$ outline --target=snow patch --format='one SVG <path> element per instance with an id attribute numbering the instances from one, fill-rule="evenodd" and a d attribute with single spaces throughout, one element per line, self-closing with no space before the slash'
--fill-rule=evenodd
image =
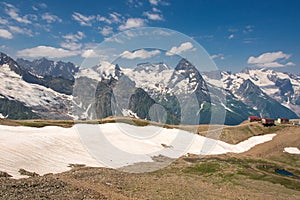
<path id="1" fill-rule="evenodd" d="M 271 134 L 252 137 L 238 144 L 234 145 L 217 140 L 208 138 L 178 129 L 168 129 L 152 126 L 138 127 L 126 124 L 118 123 L 99 124 L 98 125 L 86 124 L 77 124 L 71 128 L 51 127 L 38 128 L 28 127 L 13 127 L 0 125 L 0 171 L 4 171 L 10 174 L 15 178 L 23 178 L 18 172 L 20 168 L 37 173 L 41 175 L 48 173 L 58 173 L 69 170 L 68 164 L 84 164 L 88 166 L 99 167 L 111 167 L 110 163 L 100 162 L 108 158 L 117 163 L 115 167 L 125 166 L 140 162 L 153 162 L 152 157 L 159 154 L 173 158 L 177 158 L 183 155 L 190 153 L 202 155 L 207 155 L 224 154 L 229 152 L 240 153 L 247 151 L 251 148 L 258 144 L 270 141 L 277 134 Z M 91 156 L 78 133 L 79 129 L 84 130 L 91 143 L 97 145 L 97 135 L 102 134 L 111 145 L 106 149 L 99 152 L 101 156 L 99 162 L 92 156 Z M 113 150 L 117 148 L 123 152 L 127 152 L 126 156 L 115 154 Z M 174 148 L 165 148 L 160 144 L 165 144 Z"/>
<path id="2" fill-rule="evenodd" d="M 300 150 L 296 147 L 285 147 L 283 152 L 286 152 L 292 154 L 300 154 Z"/>

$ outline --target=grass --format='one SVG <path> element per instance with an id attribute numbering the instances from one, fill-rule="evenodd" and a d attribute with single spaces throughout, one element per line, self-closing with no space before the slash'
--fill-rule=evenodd
<path id="1" fill-rule="evenodd" d="M 72 127 L 74 125 L 74 121 L 70 120 L 37 120 L 28 120 L 20 121 L 22 120 L 17 120 L 16 123 L 22 126 L 34 127 L 39 128 L 47 126 L 53 126 L 68 127 Z"/>
<path id="2" fill-rule="evenodd" d="M 188 167 L 183 171 L 186 173 L 191 173 L 199 175 L 210 174 L 214 173 L 220 170 L 220 165 L 219 163 L 211 162 L 202 162 L 204 163 L 199 163 L 193 166 L 189 167 Z"/>
<path id="3" fill-rule="evenodd" d="M 272 161 L 252 158 L 239 158 L 227 156 L 223 156 L 226 158 L 215 157 L 217 158 L 205 158 L 200 161 L 192 162 L 192 166 L 185 167 L 182 171 L 186 174 L 203 175 L 208 178 L 211 182 L 215 182 L 219 180 L 219 182 L 229 182 L 233 184 L 241 184 L 244 180 L 249 179 L 261 181 L 266 181 L 275 184 L 279 184 L 287 188 L 300 191 L 300 179 L 295 177 L 289 177 L 275 173 L 275 169 L 285 169 L 299 176 L 300 170 L 292 169 L 282 166 L 279 164 Z M 170 173 L 177 170 L 167 171 Z"/>

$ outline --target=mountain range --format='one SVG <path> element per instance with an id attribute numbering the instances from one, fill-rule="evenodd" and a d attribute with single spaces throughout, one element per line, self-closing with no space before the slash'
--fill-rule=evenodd
<path id="1" fill-rule="evenodd" d="M 295 118 L 300 117 L 300 76 L 275 71 L 270 69 L 254 68 L 249 68 L 237 73 L 218 71 L 200 73 L 194 65 L 185 59 L 181 59 L 176 66 L 171 67 L 164 63 L 141 63 L 131 68 L 123 68 L 117 64 L 102 62 L 91 68 L 81 68 L 69 62 L 56 62 L 43 58 L 32 61 L 21 59 L 15 60 L 0 52 L 0 116 L 12 119 L 33 119 L 37 118 L 52 119 L 95 119 L 114 115 L 136 117 L 169 124 L 188 124 L 223 123 L 231 125 L 238 124 L 251 115 L 276 118 L 280 117 Z"/>

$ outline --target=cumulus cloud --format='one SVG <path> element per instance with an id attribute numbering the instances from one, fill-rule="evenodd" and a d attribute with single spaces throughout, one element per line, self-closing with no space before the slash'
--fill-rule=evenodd
<path id="1" fill-rule="evenodd" d="M 75 11 L 72 15 L 72 18 L 76 21 L 82 26 L 92 26 L 92 22 L 95 18 L 95 16 L 91 15 L 93 16 L 86 16 L 80 13 L 76 12 Z"/>
<path id="2" fill-rule="evenodd" d="M 78 41 L 84 38 L 85 36 L 85 34 L 83 32 L 79 31 L 78 30 L 76 34 L 68 34 L 63 36 L 63 38 L 67 40 L 68 41 Z"/>
<path id="3" fill-rule="evenodd" d="M 7 3 L 3 2 L 4 6 L 5 4 L 5 10 L 4 8 L 5 13 L 13 19 L 21 23 L 29 24 L 33 23 L 28 19 L 28 16 L 20 16 L 19 12 L 19 8 L 18 10 L 14 5 Z"/>
<path id="4" fill-rule="evenodd" d="M 13 34 L 12 36 L 11 32 L 9 32 L 9 31 L 4 29 L 0 29 L 0 37 L 7 39 L 12 39 L 13 38 Z"/>
<path id="5" fill-rule="evenodd" d="M 84 50 L 81 55 L 81 57 L 86 58 L 92 58 L 99 57 L 99 55 L 92 49 L 86 49 L 88 50 Z"/>
<path id="6" fill-rule="evenodd" d="M 63 42 L 60 44 L 62 48 L 68 49 L 74 51 L 72 50 L 77 50 L 81 48 L 82 46 L 82 44 L 74 42 Z"/>
<path id="7" fill-rule="evenodd" d="M 163 18 L 160 14 L 156 13 L 144 12 L 143 15 L 145 16 L 150 20 L 159 21 L 163 20 Z"/>
<path id="8" fill-rule="evenodd" d="M 107 36 L 113 33 L 113 28 L 108 26 L 104 26 L 106 27 L 101 28 L 100 33 L 101 35 L 106 36 Z"/>
<path id="9" fill-rule="evenodd" d="M 215 55 L 211 55 L 210 58 L 213 59 L 217 59 L 224 60 L 225 59 L 224 54 L 213 54 Z"/>
<path id="10" fill-rule="evenodd" d="M 112 24 L 112 21 L 109 19 L 103 16 L 98 15 L 97 18 L 98 21 L 107 23 L 108 24 Z"/>
<path id="11" fill-rule="evenodd" d="M 157 8 L 153 7 L 152 10 L 154 12 L 160 12 L 162 11 Z"/>
<path id="12" fill-rule="evenodd" d="M 171 56 L 176 54 L 179 55 L 183 52 L 188 51 L 194 50 L 193 44 L 190 42 L 187 42 L 183 43 L 178 47 L 175 46 L 173 47 L 167 52 L 166 53 L 167 56 Z"/>
<path id="13" fill-rule="evenodd" d="M 70 51 L 65 49 L 52 47 L 50 46 L 37 46 L 37 47 L 25 49 L 21 50 L 17 52 L 17 56 L 24 57 L 37 58 L 41 57 L 52 58 L 50 59 L 57 58 L 62 58 L 74 56 L 79 54 L 79 52 L 77 51 Z"/>
<path id="14" fill-rule="evenodd" d="M 170 3 L 166 1 L 162 0 L 149 0 L 149 3 L 153 6 L 158 6 L 159 4 L 165 6 L 171 5 L 170 4 Z"/>
<path id="15" fill-rule="evenodd" d="M 4 25 L 8 24 L 8 20 L 4 19 L 0 17 L 0 24 Z"/>
<path id="16" fill-rule="evenodd" d="M 30 37 L 33 37 L 33 35 L 32 31 L 26 28 L 21 28 L 17 26 L 8 26 L 9 30 L 14 33 L 26 35 Z"/>
<path id="17" fill-rule="evenodd" d="M 152 5 L 157 6 L 159 2 L 159 0 L 149 0 L 149 3 Z"/>
<path id="18" fill-rule="evenodd" d="M 145 25 L 145 20 L 140 18 L 130 18 L 125 22 L 126 23 L 119 26 L 119 30 L 126 30 L 128 29 L 141 27 Z"/>
<path id="19" fill-rule="evenodd" d="M 62 22 L 62 18 L 61 20 L 58 16 L 48 13 L 44 13 L 42 16 L 43 21 L 44 20 L 48 23 L 58 22 Z"/>
<path id="20" fill-rule="evenodd" d="M 79 31 L 76 32 L 78 33 L 72 34 L 72 33 L 62 36 L 65 40 L 65 42 L 63 42 L 59 45 L 62 45 L 60 46 L 66 49 L 73 50 L 77 50 L 81 48 L 82 46 L 83 45 L 78 42 L 81 40 L 85 37 L 85 34 L 83 32 Z"/>
<path id="21" fill-rule="evenodd" d="M 112 22 L 115 23 L 120 23 L 121 22 L 121 18 L 122 18 L 121 14 L 120 14 L 116 12 L 112 12 L 114 13 L 110 13 L 109 15 L 111 19 Z"/>
<path id="22" fill-rule="evenodd" d="M 161 53 L 159 50 L 156 50 L 148 51 L 144 49 L 139 49 L 141 50 L 137 50 L 133 52 L 125 51 L 120 55 L 123 58 L 130 59 L 134 59 L 139 58 L 144 59 L 152 57 Z"/>
<path id="23" fill-rule="evenodd" d="M 247 63 L 251 65 L 254 65 L 260 67 L 272 67 L 270 68 L 277 67 L 281 67 L 292 66 L 296 65 L 292 62 L 288 61 L 288 60 L 291 56 L 290 54 L 286 54 L 281 51 L 276 51 L 278 52 L 270 52 L 264 53 L 258 56 L 259 57 L 250 56 L 248 59 Z"/>

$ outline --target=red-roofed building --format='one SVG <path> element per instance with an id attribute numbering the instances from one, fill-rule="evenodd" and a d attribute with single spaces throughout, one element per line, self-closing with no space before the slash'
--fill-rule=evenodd
<path id="1" fill-rule="evenodd" d="M 272 118 L 262 118 L 261 120 L 263 125 L 266 126 L 275 126 L 275 120 Z"/>
<path id="2" fill-rule="evenodd" d="M 248 118 L 249 122 L 261 121 L 261 118 L 257 116 L 249 116 Z"/>

